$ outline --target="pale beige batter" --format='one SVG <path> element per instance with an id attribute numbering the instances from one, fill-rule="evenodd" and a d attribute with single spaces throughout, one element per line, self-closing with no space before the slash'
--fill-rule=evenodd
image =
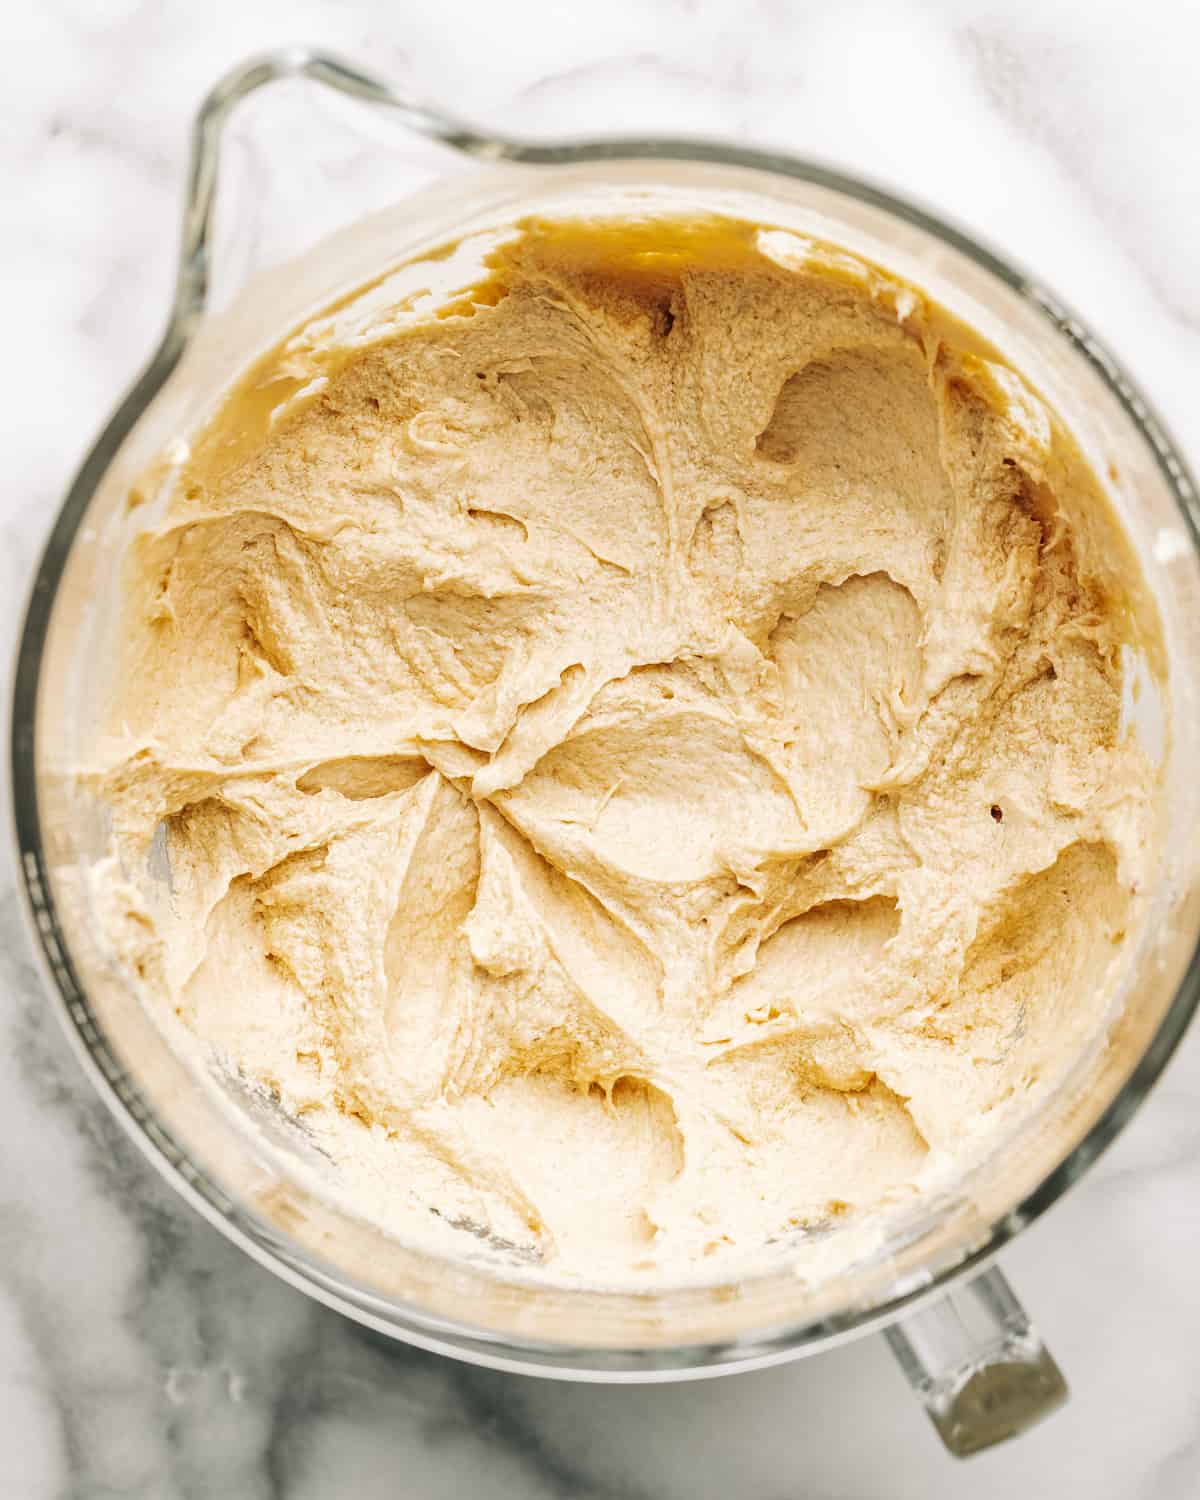
<path id="1" fill-rule="evenodd" d="M 1099 565 L 1114 522 L 1076 448 L 1010 371 L 921 296 L 848 257 L 728 221 L 670 226 L 532 224 L 509 240 L 469 295 L 336 355 L 304 331 L 258 366 L 224 406 L 176 480 L 168 508 L 132 552 L 119 691 L 103 781 L 128 869 L 136 875 L 161 824 L 171 871 L 170 905 L 120 922 L 122 947 L 186 1025 L 301 1118 L 336 1156 L 357 1208 L 417 1237 L 433 1215 L 533 1249 L 552 1273 L 603 1282 L 729 1267 L 767 1242 L 910 1197 L 946 1160 L 966 1160 L 1097 1032 L 1141 871 L 1152 775 L 1119 723 L 1123 603 Z"/>

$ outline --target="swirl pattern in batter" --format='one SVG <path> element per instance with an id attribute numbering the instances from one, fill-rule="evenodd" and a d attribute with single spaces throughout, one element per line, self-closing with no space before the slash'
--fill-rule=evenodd
<path id="1" fill-rule="evenodd" d="M 1091 541 L 1115 524 L 1077 449 L 1009 370 L 912 290 L 848 257 L 717 220 L 676 226 L 528 224 L 506 240 L 471 293 L 331 358 L 304 329 L 232 393 L 177 478 L 165 516 L 138 539 L 130 562 L 120 690 L 103 784 L 130 868 L 163 827 L 172 875 L 170 903 L 137 924 L 141 971 L 188 1027 L 333 1143 L 361 1212 L 412 1229 L 433 1214 L 530 1248 L 553 1273 L 600 1283 L 685 1273 L 918 1192 L 936 1163 L 963 1159 L 1057 1075 L 1099 1025 L 1146 843 L 1151 772 L 1120 726 L 1122 612 Z M 267 424 L 249 412 L 298 389 Z"/>

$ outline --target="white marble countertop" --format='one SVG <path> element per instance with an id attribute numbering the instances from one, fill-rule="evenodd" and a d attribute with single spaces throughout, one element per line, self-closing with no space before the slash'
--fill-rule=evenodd
<path id="1" fill-rule="evenodd" d="M 1088 1178 L 1004 1257 L 1009 1270 L 1072 1382 L 1072 1403 L 1038 1430 L 961 1468 L 943 1454 L 878 1338 L 771 1371 L 678 1387 L 612 1388 L 530 1380 L 473 1369 L 398 1346 L 391 1353 L 257 1268 L 167 1191 L 110 1120 L 68 1051 L 31 966 L 4 847 L 0 922 L 0 1497 L 295 1500 L 397 1496 L 801 1497 L 805 1500 L 926 1500 L 939 1496 L 1196 1500 L 1200 1478 L 1200 1033 L 1192 1034 L 1137 1120 Z M 1190 0 L 793 4 L 780 0 L 612 0 L 593 6 L 451 0 L 415 7 L 313 0 L 196 6 L 177 0 L 45 0 L 5 10 L 2 33 L 5 327 L 5 483 L 0 490 L 0 626 L 8 654 L 34 559 L 75 463 L 158 334 L 170 284 L 188 116 L 210 81 L 245 53 L 293 39 L 327 44 L 460 113 L 522 131 L 687 131 L 779 144 L 830 159 L 917 195 L 1040 271 L 1125 356 L 1195 461 L 1200 458 L 1200 118 L 1196 82 L 1200 11 Z"/>

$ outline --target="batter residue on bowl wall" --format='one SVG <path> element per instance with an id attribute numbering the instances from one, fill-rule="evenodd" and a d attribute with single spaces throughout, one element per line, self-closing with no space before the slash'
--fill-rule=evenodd
<path id="1" fill-rule="evenodd" d="M 150 910 L 128 888 L 112 934 L 162 1004 L 326 1141 L 361 1212 L 417 1234 L 433 1213 L 533 1249 L 552 1273 L 603 1283 L 725 1267 L 771 1240 L 898 1202 L 975 1148 L 1058 1075 L 1100 1025 L 1143 861 L 1152 771 L 1120 728 L 1122 608 L 1088 541 L 1114 522 L 1075 447 L 1020 381 L 917 294 L 851 258 L 729 221 L 672 224 L 530 223 L 507 239 L 472 292 L 333 357 L 302 331 L 233 391 L 177 478 L 165 513 L 131 550 L 120 684 L 102 782 L 131 873 L 164 826 L 172 893 Z"/>

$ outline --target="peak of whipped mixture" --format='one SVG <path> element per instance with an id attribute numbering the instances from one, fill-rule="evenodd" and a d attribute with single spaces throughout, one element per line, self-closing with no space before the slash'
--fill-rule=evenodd
<path id="1" fill-rule="evenodd" d="M 164 830 L 171 890 L 113 933 L 161 1006 L 304 1124 L 331 1154 L 355 1209 L 410 1238 L 449 1221 L 520 1247 L 549 1274 L 601 1284 L 728 1271 L 766 1245 L 910 1201 L 945 1163 L 965 1160 L 1051 1084 L 1102 1026 L 1144 856 L 1153 772 L 1120 723 L 1123 605 L 1092 544 L 1116 526 L 1095 480 L 1053 415 L 994 354 L 915 291 L 851 256 L 728 220 L 671 225 L 529 222 L 505 238 L 469 290 L 337 347 L 302 329 L 233 389 L 177 475 L 165 510 L 131 547 L 118 688 L 100 781 L 135 890 L 156 830 Z"/>

